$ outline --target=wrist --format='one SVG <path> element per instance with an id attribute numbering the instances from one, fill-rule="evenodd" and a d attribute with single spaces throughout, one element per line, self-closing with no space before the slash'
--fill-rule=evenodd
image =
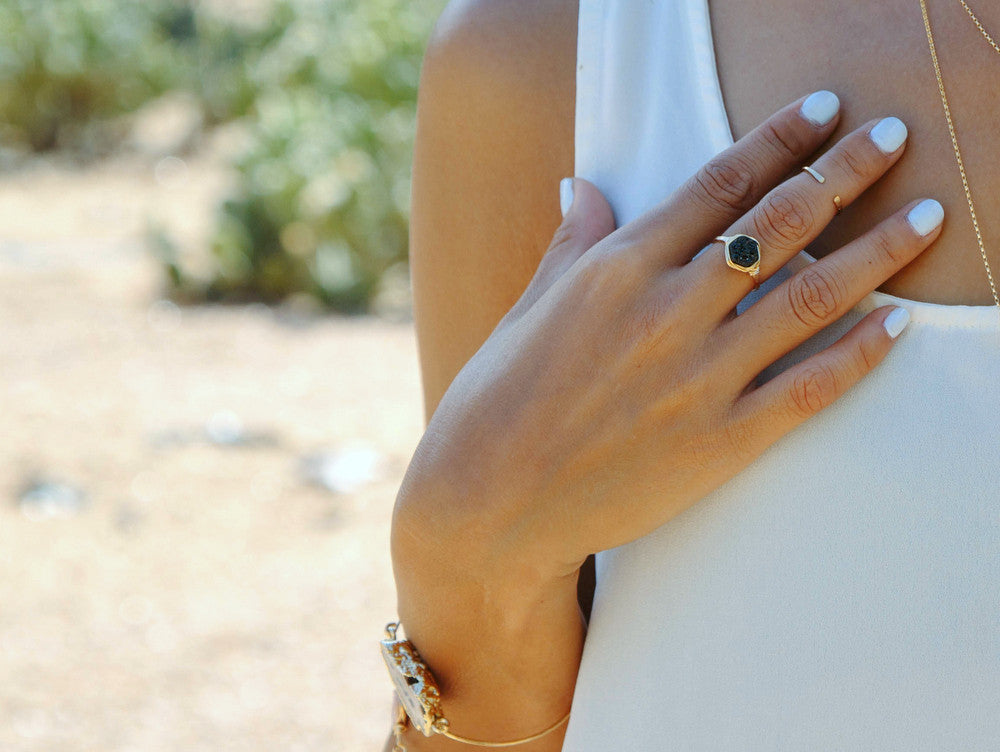
<path id="1" fill-rule="evenodd" d="M 403 483 L 393 520 L 392 551 L 398 598 L 397 614 L 403 629 L 432 672 L 441 691 L 445 711 L 456 733 L 487 739 L 519 738 L 546 727 L 566 713 L 571 699 L 583 643 L 584 624 L 577 600 L 575 573 L 559 576 L 531 555 L 521 555 L 513 527 L 505 527 L 485 516 L 472 522 L 457 524 L 454 517 L 440 525 L 442 507 L 447 510 L 448 502 L 413 483 Z M 500 529 L 495 536 L 486 535 L 475 527 Z"/>
<path id="2" fill-rule="evenodd" d="M 476 604 L 492 622 L 514 633 L 527 626 L 533 605 L 575 592 L 579 566 L 560 565 L 546 556 L 547 547 L 531 526 L 485 493 L 459 492 L 457 484 L 443 478 L 416 480 L 409 471 L 396 499 L 391 529 L 391 555 L 402 614 L 409 599 L 442 606 L 457 599 Z"/>

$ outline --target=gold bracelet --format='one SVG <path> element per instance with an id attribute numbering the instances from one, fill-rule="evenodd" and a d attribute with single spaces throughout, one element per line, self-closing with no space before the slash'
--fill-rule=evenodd
<path id="1" fill-rule="evenodd" d="M 563 725 L 571 715 L 569 711 L 556 723 L 536 734 L 525 738 L 503 742 L 492 742 L 476 740 L 453 734 L 441 707 L 440 692 L 433 676 L 410 641 L 396 638 L 399 622 L 392 622 L 385 627 L 386 638 L 381 641 L 381 652 L 395 686 L 400 705 L 394 727 L 395 745 L 392 752 L 406 752 L 402 737 L 408 722 L 428 737 L 436 733 L 458 742 L 476 746 L 500 748 L 521 745 L 541 738 Z"/>

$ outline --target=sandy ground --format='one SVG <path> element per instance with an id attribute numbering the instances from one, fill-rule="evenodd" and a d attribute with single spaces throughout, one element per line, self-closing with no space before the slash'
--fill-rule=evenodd
<path id="1" fill-rule="evenodd" d="M 390 725 L 388 681 L 376 650 L 382 627 L 395 613 L 387 551 L 388 525 L 394 493 L 422 427 L 416 353 L 412 325 L 369 318 L 307 318 L 259 307 L 181 309 L 160 299 L 157 271 L 140 242 L 149 215 L 197 238 L 210 221 L 212 202 L 227 178 L 213 163 L 195 163 L 159 182 L 155 163 L 133 158 L 75 173 L 40 165 L 0 181 L 0 556 L 0 749 L 6 752 L 261 750 L 377 750 Z"/>

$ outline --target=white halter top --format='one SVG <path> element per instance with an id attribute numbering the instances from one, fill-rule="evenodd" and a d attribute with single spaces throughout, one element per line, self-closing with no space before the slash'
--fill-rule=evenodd
<path id="1" fill-rule="evenodd" d="M 875 292 L 835 325 L 774 366 L 779 370 L 834 341 L 865 313 L 886 302 L 906 306 L 913 320 L 883 364 L 829 409 L 784 438 L 729 483 L 650 535 L 597 556 L 596 596 L 564 748 L 569 752 L 903 751 L 1000 750 L 1000 324 L 995 306 L 945 306 L 907 300 Z M 620 227 L 664 199 L 701 165 L 733 142 L 716 71 L 707 0 L 580 0 L 578 39 L 575 174 L 593 181 L 608 196 Z M 804 252 L 789 265 L 792 270 L 812 261 Z"/>

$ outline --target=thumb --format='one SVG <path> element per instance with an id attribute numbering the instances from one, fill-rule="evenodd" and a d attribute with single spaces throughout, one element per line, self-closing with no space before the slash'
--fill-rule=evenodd
<path id="1" fill-rule="evenodd" d="M 527 289 L 511 313 L 515 318 L 527 310 L 588 250 L 616 229 L 613 210 L 601 191 L 592 183 L 582 178 L 574 177 L 561 180 L 559 189 L 560 207 L 563 214 L 563 221 L 556 230 L 546 253 L 542 256 L 537 270 Z"/>
<path id="2" fill-rule="evenodd" d="M 563 216 L 563 222 L 557 230 L 547 253 L 570 258 L 573 262 L 598 242 L 615 230 L 615 220 L 612 208 L 600 190 L 591 182 L 582 177 L 564 178 L 560 183 L 560 205 Z"/>

